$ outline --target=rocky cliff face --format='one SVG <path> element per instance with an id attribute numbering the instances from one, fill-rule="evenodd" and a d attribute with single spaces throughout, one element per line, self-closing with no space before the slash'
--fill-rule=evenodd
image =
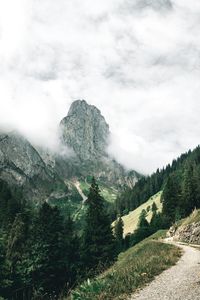
<path id="1" fill-rule="evenodd" d="M 133 186 L 137 180 L 139 176 L 135 171 L 128 172 L 119 164 L 116 161 L 109 157 L 106 151 L 110 134 L 109 127 L 101 113 L 96 107 L 87 104 L 87 102 L 78 100 L 72 104 L 68 114 L 60 123 L 61 139 L 64 147 L 68 146 L 73 149 L 74 155 L 70 157 L 60 155 L 55 155 L 46 149 L 36 148 L 31 145 L 28 140 L 16 133 L 0 133 L 0 178 L 4 180 L 11 186 L 15 185 L 21 187 L 26 198 L 35 201 L 39 201 L 67 196 L 67 189 L 65 182 L 70 186 L 74 179 L 84 181 L 87 176 L 94 176 L 104 184 L 110 186 L 110 185 L 116 190 L 123 185 Z"/>
<path id="2" fill-rule="evenodd" d="M 109 135 L 109 127 L 101 113 L 95 106 L 88 105 L 86 101 L 82 100 L 74 101 L 71 106 L 67 116 L 61 121 L 60 125 L 62 136 L 63 142 L 72 148 L 77 156 L 82 161 L 99 159 L 104 156 L 107 156 L 105 150 L 107 146 Z"/>
<path id="3" fill-rule="evenodd" d="M 54 171 L 48 168 L 34 147 L 23 137 L 16 133 L 10 133 L 8 134 L 0 134 L 0 177 L 4 180 L 11 186 L 19 186 L 22 188 L 27 199 L 36 200 L 38 201 L 43 200 L 50 195 L 56 185 L 61 182 L 61 181 L 55 173 Z"/>
<path id="4" fill-rule="evenodd" d="M 92 105 L 90 105 L 84 100 L 78 100 L 73 102 L 66 117 L 61 121 L 60 126 L 61 137 L 63 144 L 71 147 L 76 155 L 74 159 L 73 164 L 77 166 L 79 175 L 84 176 L 91 175 L 96 177 L 104 182 L 120 185 L 125 185 L 133 186 L 140 175 L 135 172 L 128 173 L 123 167 L 114 160 L 108 156 L 107 151 L 108 142 L 110 134 L 109 127 L 99 109 Z"/>

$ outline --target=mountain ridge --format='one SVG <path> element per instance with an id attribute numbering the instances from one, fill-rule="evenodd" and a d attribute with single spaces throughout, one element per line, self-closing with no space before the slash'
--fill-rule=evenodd
<path id="1" fill-rule="evenodd" d="M 125 186 L 133 187 L 141 175 L 134 171 L 127 172 L 125 168 L 110 157 L 107 152 L 107 147 L 110 134 L 109 126 L 106 122 L 99 109 L 92 105 L 90 105 L 84 100 L 78 100 L 73 102 L 66 117 L 61 120 L 60 125 L 60 139 L 62 148 L 70 148 L 74 151 L 74 155 L 66 156 L 51 152 L 50 150 L 32 145 L 25 137 L 16 132 L 5 133 L 1 132 L 0 137 L 0 178 L 4 180 L 10 185 L 16 185 L 22 187 L 25 195 L 28 199 L 32 199 L 37 202 L 47 200 L 53 193 L 58 195 L 60 190 L 61 195 L 66 194 L 66 190 L 69 189 L 74 178 L 84 181 L 87 176 L 93 176 L 104 185 L 108 184 L 119 190 Z M 68 182 L 69 186 L 65 183 Z"/>

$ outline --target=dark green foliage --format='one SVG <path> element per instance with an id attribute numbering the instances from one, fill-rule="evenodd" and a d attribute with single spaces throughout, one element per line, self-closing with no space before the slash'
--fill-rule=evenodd
<path id="1" fill-rule="evenodd" d="M 80 228 L 75 232 L 74 222 L 70 216 L 70 211 L 66 210 L 61 213 L 51 198 L 52 207 L 46 202 L 36 209 L 30 208 L 22 198 L 19 190 L 9 188 L 6 183 L 0 180 L 0 295 L 8 299 L 57 299 L 61 291 L 67 291 L 79 281 L 89 274 L 84 271 L 91 270 L 90 274 L 97 273 L 99 266 L 108 266 L 113 260 L 116 254 L 115 243 L 112 233 L 110 220 L 108 216 L 104 205 L 105 201 L 100 197 L 98 186 L 93 179 L 88 199 L 86 219 L 83 238 L 84 243 L 80 249 Z"/>
<path id="2" fill-rule="evenodd" d="M 194 208 L 198 206 L 196 199 L 196 192 L 195 187 L 194 172 L 195 166 L 189 163 L 187 163 L 185 167 L 184 173 L 183 175 L 183 179 L 182 198 L 181 206 L 182 214 L 183 216 L 187 216 L 191 213 Z"/>
<path id="3" fill-rule="evenodd" d="M 177 212 L 177 208 L 179 205 L 181 201 L 181 188 L 178 177 L 174 174 L 171 174 L 168 179 L 165 187 L 163 193 L 162 197 L 163 207 L 163 215 L 165 215 L 167 220 L 168 225 L 170 225 L 174 220 L 175 222 Z"/>
<path id="4" fill-rule="evenodd" d="M 69 288 L 75 281 L 80 270 L 79 241 L 73 230 L 73 222 L 69 216 L 64 220 L 57 207 L 52 207 L 45 202 L 38 210 L 34 210 L 26 204 L 21 197 L 21 193 L 15 189 L 10 189 L 6 183 L 0 180 L 0 276 L 0 296 L 10 299 L 35 299 L 50 299 L 50 297 L 56 297 L 64 287 Z"/>
<path id="5" fill-rule="evenodd" d="M 93 178 L 88 197 L 87 202 L 87 210 L 85 220 L 85 224 L 83 236 L 83 257 L 84 263 L 87 269 L 93 272 L 98 272 L 98 268 L 104 267 L 112 262 L 114 258 L 114 239 L 112 233 L 110 220 L 108 217 L 104 207 L 104 202 L 102 197 L 100 194 L 99 188 L 94 178 Z"/>
<path id="6" fill-rule="evenodd" d="M 10 267 L 12 271 L 16 268 L 16 264 L 20 261 L 22 257 L 22 253 L 24 252 L 26 246 L 26 242 L 28 238 L 28 216 L 24 213 L 21 213 L 17 214 L 13 223 L 8 237 L 7 248 L 7 258 L 8 258 L 10 262 Z"/>
<path id="7" fill-rule="evenodd" d="M 172 164 L 161 170 L 158 169 L 155 173 L 148 177 L 139 180 L 133 189 L 128 188 L 120 195 L 116 201 L 116 211 L 120 211 L 122 214 L 126 214 L 131 210 L 135 209 L 150 198 L 154 194 L 163 189 L 162 201 L 163 203 L 163 214 L 156 216 L 156 218 L 162 218 L 162 228 L 169 226 L 174 222 L 189 215 L 194 208 L 200 208 L 200 145 L 193 151 L 189 151 L 176 160 L 173 160 Z M 152 211 L 156 211 L 156 205 L 153 204 Z"/>
<path id="8" fill-rule="evenodd" d="M 155 202 L 153 202 L 151 210 L 153 211 L 151 212 L 156 212 L 158 210 L 157 206 Z"/>
<path id="9" fill-rule="evenodd" d="M 65 283 L 70 283 L 70 264 L 68 255 L 69 247 L 68 249 L 69 244 L 67 239 L 71 240 L 71 236 L 72 232 L 70 223 L 70 234 L 69 229 L 64 226 L 64 221 L 57 207 L 51 207 L 45 202 L 40 209 L 37 217 L 35 220 L 33 227 L 33 238 L 34 242 L 31 248 L 31 255 L 29 263 L 29 268 L 31 275 L 33 279 L 33 288 L 36 290 L 41 290 L 45 293 L 49 295 L 54 294 L 52 293 L 58 294 L 63 287 Z"/>
<path id="10" fill-rule="evenodd" d="M 6 228 L 10 226 L 14 220 L 15 217 L 17 213 L 21 211 L 21 210 L 22 204 L 21 206 L 22 200 L 21 193 L 16 189 L 12 191 L 11 190 L 8 186 L 6 182 L 0 180 L 0 227 L 2 227 Z"/>
<path id="11" fill-rule="evenodd" d="M 6 299 L 57 299 L 61 290 L 68 290 L 77 283 L 77 280 L 82 280 L 87 276 L 93 276 L 112 263 L 118 253 L 132 245 L 137 243 L 158 230 L 165 228 L 181 218 L 187 216 L 195 207 L 200 209 L 200 146 L 192 152 L 190 151 L 174 161 L 163 170 L 159 170 L 151 176 L 141 179 L 133 189 L 126 189 L 116 201 L 116 208 L 109 204 L 105 205 L 105 201 L 100 194 L 98 186 L 94 178 L 87 178 L 91 182 L 91 186 L 86 204 L 76 213 L 76 226 L 70 216 L 70 204 L 70 198 L 59 200 L 67 204 L 61 213 L 55 205 L 59 204 L 56 199 L 51 199 L 51 205 L 46 203 L 34 209 L 28 206 L 22 197 L 22 193 L 16 188 L 9 188 L 6 183 L 0 180 L 0 295 Z M 155 203 L 141 213 L 137 230 L 123 239 L 123 220 L 119 217 L 114 229 L 115 238 L 113 237 L 109 215 L 114 219 L 116 211 L 124 214 L 135 208 L 163 188 L 163 212 L 159 213 Z M 82 211 L 85 215 L 85 223 L 80 223 L 78 219 Z M 153 214 L 150 224 L 146 219 L 147 213 L 152 210 Z M 75 206 L 82 200 L 77 195 Z M 75 197 L 72 191 L 71 196 Z M 74 228 L 79 228 L 76 232 Z"/>
<path id="12" fill-rule="evenodd" d="M 8 260 L 6 258 L 6 248 L 5 241 L 3 237 L 3 235 L 1 232 L 0 245 L 0 297 L 1 299 L 1 296 L 5 297 L 6 299 L 9 294 L 9 291 L 12 285 L 12 282 L 9 270 Z"/>
<path id="13" fill-rule="evenodd" d="M 162 213 L 154 211 L 152 217 L 151 221 L 150 222 L 150 226 L 151 232 L 152 234 L 158 231 L 158 230 L 167 228 L 166 220 L 165 219 L 162 214 Z"/>
<path id="14" fill-rule="evenodd" d="M 170 225 L 174 222 L 182 218 L 187 216 L 196 208 L 200 208 L 200 171 L 199 173 L 200 167 L 199 163 L 200 161 L 200 149 L 198 148 L 193 152 L 191 152 L 182 169 L 178 170 L 169 176 L 163 191 L 163 216 L 167 224 Z"/>
<path id="15" fill-rule="evenodd" d="M 154 173 L 150 176 L 146 177 L 142 177 L 136 184 L 133 188 L 126 188 L 118 197 L 116 201 L 116 212 L 120 212 L 123 216 L 124 215 L 131 211 L 135 209 L 145 202 L 152 196 L 164 188 L 165 184 L 168 179 L 169 175 L 175 172 L 183 171 L 184 165 L 188 159 L 195 159 L 196 164 L 200 165 L 200 147 L 197 147 L 193 152 L 189 151 L 189 152 L 181 155 L 178 159 L 174 160 L 171 165 L 169 163 L 164 169 L 159 169 Z"/>
<path id="16" fill-rule="evenodd" d="M 114 228 L 114 234 L 116 239 L 117 251 L 119 254 L 122 251 L 124 246 L 123 231 L 124 224 L 122 219 L 120 215 L 116 222 Z"/>
<path id="17" fill-rule="evenodd" d="M 142 210 L 139 220 L 138 227 L 131 236 L 131 240 L 130 245 L 132 246 L 138 243 L 147 237 L 151 234 L 151 229 L 149 224 L 147 220 L 146 221 L 146 216 L 147 214 L 145 210 Z"/>
<path id="18" fill-rule="evenodd" d="M 161 229 L 165 229 L 166 227 L 166 221 L 162 214 L 163 213 L 158 212 L 154 210 L 150 223 L 146 220 L 146 218 L 147 214 L 145 210 L 142 210 L 139 220 L 138 227 L 132 234 L 124 238 L 127 239 L 126 244 L 127 248 L 136 244 L 148 237 L 156 232 Z"/>

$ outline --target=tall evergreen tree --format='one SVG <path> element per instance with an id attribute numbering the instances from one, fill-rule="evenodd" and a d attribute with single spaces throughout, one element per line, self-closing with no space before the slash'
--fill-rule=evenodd
<path id="1" fill-rule="evenodd" d="M 167 224 L 165 225 L 170 225 L 174 222 L 176 221 L 177 210 L 178 211 L 179 210 L 181 199 L 181 188 L 180 183 L 176 175 L 173 174 L 169 175 L 169 176 L 163 192 L 162 198 L 163 206 L 163 214 L 165 218 Z"/>
<path id="2" fill-rule="evenodd" d="M 153 202 L 152 207 L 152 212 L 156 212 L 158 210 L 157 206 L 155 202 Z"/>
<path id="3" fill-rule="evenodd" d="M 187 162 L 187 164 L 186 164 L 183 176 L 183 183 L 182 194 L 181 211 L 183 216 L 188 216 L 197 205 L 196 196 L 195 186 L 195 182 L 193 174 L 193 167 L 192 163 Z"/>
<path id="4" fill-rule="evenodd" d="M 70 263 L 68 260 L 68 245 L 66 240 L 68 237 L 65 233 L 64 221 L 57 207 L 52 207 L 45 202 L 40 209 L 39 214 L 35 221 L 33 229 L 33 243 L 31 251 L 31 259 L 29 267 L 30 273 L 33 280 L 32 284 L 35 290 L 38 291 L 42 290 L 44 294 L 45 292 L 50 298 L 54 293 L 58 294 L 63 287 L 65 283 L 70 282 L 69 274 L 70 272 Z"/>
<path id="5" fill-rule="evenodd" d="M 123 235 L 123 231 L 124 223 L 120 215 L 116 222 L 114 228 L 114 233 L 116 240 L 117 247 L 117 251 L 118 253 L 122 251 L 123 247 L 123 241 L 124 243 Z"/>
<path id="6" fill-rule="evenodd" d="M 11 285 L 12 287 L 12 282 L 9 270 L 9 267 L 8 262 L 6 258 L 6 248 L 4 239 L 2 235 L 1 234 L 0 241 L 0 300 L 2 296 L 3 298 L 1 299 L 9 299 L 10 291 Z"/>
<path id="7" fill-rule="evenodd" d="M 145 210 L 142 210 L 141 214 L 140 215 L 137 229 L 134 232 L 131 237 L 131 245 L 137 244 L 139 242 L 150 235 L 151 231 L 150 232 L 150 227 L 148 221 L 146 220 L 146 216 L 147 214 Z"/>
<path id="8" fill-rule="evenodd" d="M 114 258 L 114 240 L 111 227 L 110 221 L 105 210 L 104 205 L 104 201 L 100 193 L 99 187 L 94 178 L 93 177 L 88 197 L 86 204 L 87 204 L 87 210 L 85 220 L 85 226 L 83 236 L 83 257 L 85 265 L 88 270 L 92 270 L 98 273 L 98 269 L 103 265 L 108 265 Z"/>
<path id="9" fill-rule="evenodd" d="M 195 165 L 193 172 L 193 181 L 195 193 L 195 206 L 196 208 L 200 208 L 200 167 L 199 165 Z"/>

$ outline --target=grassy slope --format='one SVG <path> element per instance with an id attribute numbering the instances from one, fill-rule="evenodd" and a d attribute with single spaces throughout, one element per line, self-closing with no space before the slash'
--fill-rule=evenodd
<path id="1" fill-rule="evenodd" d="M 158 208 L 158 212 L 162 210 L 162 205 L 160 201 L 161 196 L 161 192 L 158 193 L 152 197 L 146 202 L 130 213 L 122 218 L 124 223 L 124 235 L 126 235 L 128 233 L 133 233 L 134 231 L 137 227 L 139 219 L 139 217 L 143 209 L 145 209 L 146 210 L 148 206 L 152 207 L 153 202 L 155 202 Z M 150 221 L 152 216 L 152 213 L 151 208 L 147 215 L 147 220 Z M 114 225 L 114 224 L 115 223 L 111 224 Z"/>
<path id="2" fill-rule="evenodd" d="M 148 238 L 125 252 L 120 254 L 117 262 L 106 272 L 98 278 L 84 283 L 74 291 L 69 299 L 78 300 L 106 300 L 127 299 L 127 296 L 134 292 L 137 289 L 143 286 L 147 283 L 153 280 L 154 277 L 163 271 L 176 263 L 181 255 L 181 250 L 173 245 L 165 244 L 157 240 L 161 238 L 165 235 L 166 231 L 160 231 L 149 238 Z"/>

